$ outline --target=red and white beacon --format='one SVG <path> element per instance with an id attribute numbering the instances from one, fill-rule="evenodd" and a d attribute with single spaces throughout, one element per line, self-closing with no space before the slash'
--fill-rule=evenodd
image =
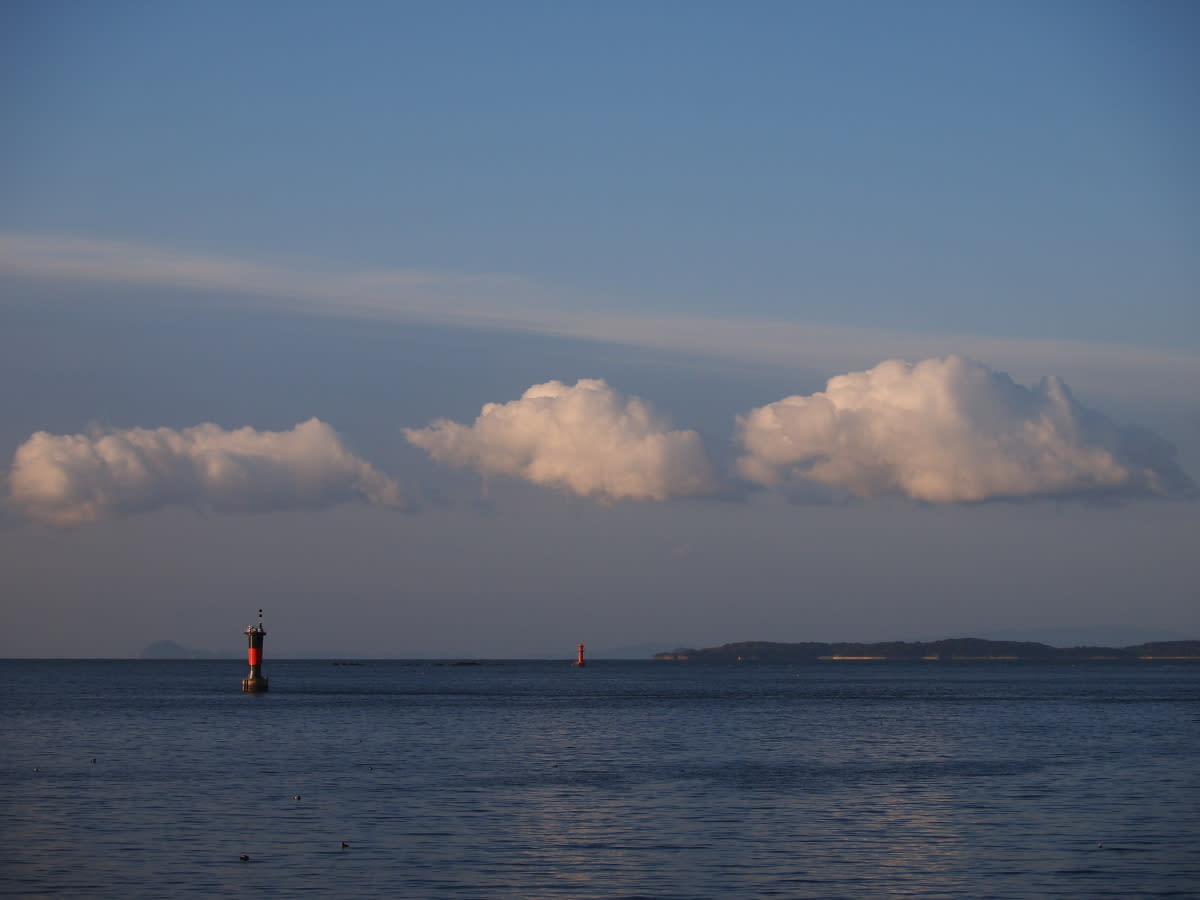
<path id="1" fill-rule="evenodd" d="M 263 610 L 259 609 L 259 616 L 257 624 L 247 626 L 245 630 L 248 640 L 248 653 L 249 673 L 242 681 L 242 691 L 256 693 L 269 691 L 268 678 L 262 674 L 261 669 L 263 646 L 263 641 L 266 633 L 263 621 Z"/>

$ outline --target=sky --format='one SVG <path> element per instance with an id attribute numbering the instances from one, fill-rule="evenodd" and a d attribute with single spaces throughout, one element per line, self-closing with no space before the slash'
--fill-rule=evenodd
<path id="1" fill-rule="evenodd" d="M 16 0 L 0 10 L 0 652 L 7 657 L 128 657 L 157 640 L 233 654 L 261 606 L 268 626 L 267 656 L 571 658 L 579 640 L 596 656 L 628 656 L 736 641 L 930 640 L 969 636 L 1120 645 L 1200 635 L 1200 109 L 1200 12 L 1190 3 L 702 2 L 90 3 Z"/>

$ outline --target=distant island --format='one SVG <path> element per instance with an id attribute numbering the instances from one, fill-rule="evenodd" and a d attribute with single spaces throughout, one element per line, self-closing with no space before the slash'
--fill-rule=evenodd
<path id="1" fill-rule="evenodd" d="M 852 661 L 923 661 L 946 662 L 989 661 L 1048 662 L 1170 660 L 1200 660 L 1200 640 L 1151 642 L 1120 648 L 1089 646 L 1058 648 L 1035 642 L 1002 641 L 973 638 L 958 638 L 930 642 L 830 643 L 811 642 L 795 643 L 748 641 L 701 649 L 683 648 L 654 654 L 652 659 L 668 661 L 714 663 L 761 662 L 772 663 L 806 663 Z"/>

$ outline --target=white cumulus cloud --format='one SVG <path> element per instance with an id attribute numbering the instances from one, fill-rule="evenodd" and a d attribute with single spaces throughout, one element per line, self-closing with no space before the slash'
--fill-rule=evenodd
<path id="1" fill-rule="evenodd" d="M 398 484 L 346 449 L 333 427 L 314 418 L 287 431 L 225 430 L 211 423 L 178 430 L 168 428 L 95 431 L 89 434 L 58 435 L 38 431 L 17 449 L 9 478 L 11 499 L 34 519 L 58 525 L 71 525 L 178 504 L 197 506 L 219 512 L 254 512 L 302 507 L 321 507 L 355 499 L 394 507 L 401 502 Z"/>
<path id="2" fill-rule="evenodd" d="M 705 493 L 715 489 L 712 468 L 697 432 L 674 430 L 640 398 L 622 396 L 601 379 L 581 379 L 572 387 L 555 380 L 530 387 L 517 401 L 485 404 L 472 426 L 439 419 L 426 428 L 405 430 L 409 442 L 427 451 L 437 461 L 459 467 L 472 467 L 485 475 L 503 475 L 604 500 L 629 499 L 663 500 L 669 497 Z"/>
<path id="3" fill-rule="evenodd" d="M 793 477 L 843 489 L 862 497 L 894 493 L 933 503 L 985 501 L 990 499 L 1099 494 L 1171 494 L 1192 489 L 1190 480 L 1176 465 L 1172 447 L 1144 429 L 1117 426 L 1100 413 L 1082 406 L 1059 378 L 1044 378 L 1032 389 L 1014 382 L 1009 376 L 956 355 L 913 363 L 888 360 L 871 369 L 830 378 L 824 391 L 807 396 L 791 396 L 738 416 L 738 439 L 744 452 L 737 465 L 745 478 L 766 485 Z"/>

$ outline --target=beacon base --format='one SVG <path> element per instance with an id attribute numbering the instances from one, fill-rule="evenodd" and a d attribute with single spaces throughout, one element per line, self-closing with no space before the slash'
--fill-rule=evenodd
<path id="1" fill-rule="evenodd" d="M 267 692 L 269 689 L 269 679 L 265 676 L 248 676 L 242 680 L 242 692 Z"/>

